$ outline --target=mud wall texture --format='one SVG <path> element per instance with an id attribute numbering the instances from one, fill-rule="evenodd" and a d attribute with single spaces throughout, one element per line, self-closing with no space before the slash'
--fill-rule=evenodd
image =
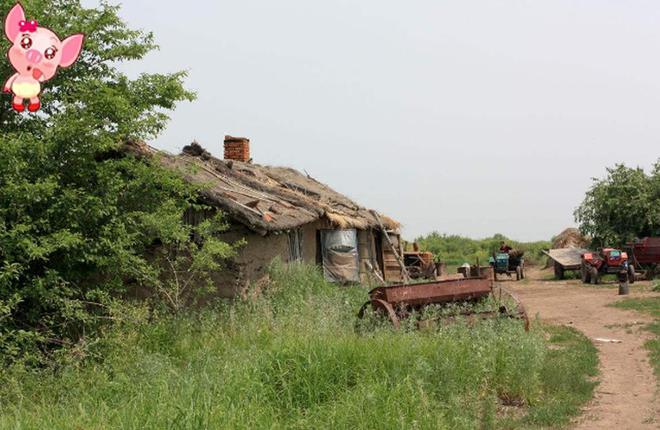
<path id="1" fill-rule="evenodd" d="M 239 223 L 231 223 L 229 230 L 218 236 L 221 240 L 231 243 L 242 240 L 246 243 L 239 249 L 236 257 L 227 263 L 223 270 L 212 274 L 212 279 L 220 296 L 230 298 L 240 294 L 248 285 L 262 283 L 267 277 L 268 266 L 276 257 L 286 263 L 290 262 L 291 254 L 289 238 L 289 232 L 273 233 L 263 236 L 256 233 Z M 298 229 L 302 232 L 300 245 L 303 262 L 307 264 L 321 264 L 320 257 L 319 230 L 334 228 L 327 220 L 323 219 L 302 226 Z M 371 275 L 366 263 L 371 261 L 373 266 L 377 267 L 375 236 L 373 230 L 358 230 L 358 245 L 360 276 L 362 282 L 368 281 Z"/>
<path id="2" fill-rule="evenodd" d="M 217 237 L 222 240 L 232 244 L 244 238 L 245 244 L 238 249 L 237 256 L 227 263 L 225 270 L 212 274 L 212 279 L 218 290 L 219 295 L 223 297 L 234 297 L 247 287 L 251 283 L 262 281 L 267 275 L 268 266 L 277 256 L 284 262 L 288 262 L 289 252 L 288 235 L 285 233 L 262 236 L 239 224 L 232 223 L 230 229 Z"/>

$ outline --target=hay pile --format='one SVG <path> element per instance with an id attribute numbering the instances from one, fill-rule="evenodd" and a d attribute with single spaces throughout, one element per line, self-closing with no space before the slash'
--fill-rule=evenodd
<path id="1" fill-rule="evenodd" d="M 525 251 L 517 249 L 511 249 L 513 250 L 509 251 L 509 256 L 516 259 L 523 257 Z"/>
<path id="2" fill-rule="evenodd" d="M 567 228 L 558 235 L 553 238 L 552 243 L 552 249 L 569 248 L 585 248 L 589 246 L 590 240 L 589 238 L 581 234 L 578 229 L 574 228 Z"/>

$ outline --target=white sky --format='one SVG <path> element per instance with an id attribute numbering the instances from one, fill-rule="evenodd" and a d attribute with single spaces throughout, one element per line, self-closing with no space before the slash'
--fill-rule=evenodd
<path id="1" fill-rule="evenodd" d="M 130 73 L 189 70 L 188 87 L 198 92 L 197 102 L 180 104 L 167 131 L 153 144 L 176 153 L 194 138 L 220 158 L 224 133 L 250 137 L 254 162 L 302 169 L 362 204 L 379 210 L 401 221 L 407 238 L 433 231 L 481 237 L 499 232 L 520 240 L 546 239 L 573 223 L 572 213 L 594 176 L 603 177 L 606 167 L 619 162 L 648 169 L 660 155 L 660 3 L 656 1 L 575 0 L 423 1 L 330 0 L 188 1 L 191 11 L 181 10 L 181 0 L 125 0 L 121 14 L 132 26 L 152 30 L 162 49 L 141 62 L 125 66 Z"/>

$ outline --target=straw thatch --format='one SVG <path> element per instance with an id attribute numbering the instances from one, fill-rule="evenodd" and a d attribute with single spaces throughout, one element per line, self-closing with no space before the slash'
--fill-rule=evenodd
<path id="1" fill-rule="evenodd" d="M 558 235 L 553 238 L 552 247 L 553 249 L 568 248 L 585 248 L 589 246 L 590 240 L 589 238 L 581 234 L 579 230 L 575 228 L 567 228 Z"/>
<path id="2" fill-rule="evenodd" d="M 197 143 L 184 147 L 183 152 L 176 156 L 159 151 L 143 143 L 130 142 L 126 145 L 126 149 L 141 156 L 146 156 L 152 158 L 165 167 L 179 171 L 190 182 L 202 185 L 201 197 L 205 202 L 226 212 L 235 220 L 261 234 L 292 229 L 324 218 L 337 228 L 380 229 L 377 219 L 369 210 L 360 206 L 348 198 L 309 176 L 290 168 L 265 166 L 254 164 L 214 158 Z M 387 216 L 378 215 L 387 230 L 397 230 L 401 225 Z"/>

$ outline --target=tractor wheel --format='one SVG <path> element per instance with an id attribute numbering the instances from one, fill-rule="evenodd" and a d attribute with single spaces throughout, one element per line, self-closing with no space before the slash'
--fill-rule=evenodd
<path id="1" fill-rule="evenodd" d="M 564 278 L 564 269 L 562 265 L 555 261 L 554 264 L 554 272 L 556 279 L 561 280 L 565 279 Z"/>
<path id="2" fill-rule="evenodd" d="M 631 285 L 632 284 L 635 282 L 635 269 L 633 265 L 632 264 L 628 266 L 628 281 Z"/>
<path id="3" fill-rule="evenodd" d="M 516 280 L 518 281 L 522 279 L 522 270 L 520 266 L 517 266 L 515 270 L 516 270 Z"/>
<path id="4" fill-rule="evenodd" d="M 589 273 L 592 286 L 593 285 L 599 284 L 599 275 L 598 271 L 595 267 L 591 267 L 589 270 Z"/>
<path id="5" fill-rule="evenodd" d="M 585 265 L 583 264 L 581 268 L 581 278 L 582 282 L 586 284 L 590 283 L 590 272 L 589 268 Z"/>

